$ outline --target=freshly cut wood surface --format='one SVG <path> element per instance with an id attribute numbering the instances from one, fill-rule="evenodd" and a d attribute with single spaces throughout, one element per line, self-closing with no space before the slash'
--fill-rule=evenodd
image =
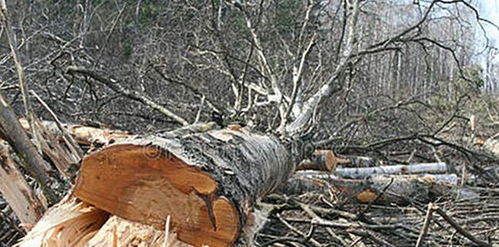
<path id="1" fill-rule="evenodd" d="M 239 218 L 237 210 L 230 202 L 223 198 L 217 198 L 214 194 L 217 184 L 209 175 L 198 168 L 189 166 L 174 156 L 166 153 L 158 154 L 162 150 L 152 147 L 125 144 L 110 147 L 86 157 L 84 161 L 85 168 L 83 169 L 75 189 L 75 195 L 81 199 L 91 203 L 113 214 L 122 216 L 128 219 L 151 225 L 159 229 L 164 229 L 164 224 L 168 215 L 172 215 L 172 226 L 179 229 L 179 237 L 187 242 L 196 241 L 199 234 L 211 237 L 210 244 L 221 242 L 233 242 L 239 230 Z"/>
<path id="2" fill-rule="evenodd" d="M 84 158 L 79 176 L 74 189 L 74 194 L 80 199 L 112 214 L 133 221 L 153 226 L 158 230 L 164 229 L 166 218 L 171 215 L 171 226 L 177 234 L 179 240 L 194 246 L 232 246 L 239 240 L 243 227 L 250 223 L 247 219 L 256 198 L 271 191 L 288 178 L 295 168 L 286 150 L 277 138 L 246 132 L 248 131 L 226 129 L 175 137 L 170 135 L 163 137 L 146 137 L 114 144 L 93 153 Z"/>
<path id="3" fill-rule="evenodd" d="M 64 199 L 48 210 L 35 226 L 15 247 L 83 247 L 91 237 L 95 235 L 100 228 L 106 221 L 110 217 L 108 213 L 78 199 L 69 195 Z"/>
<path id="4" fill-rule="evenodd" d="M 112 142 L 129 138 L 135 136 L 130 133 L 125 131 L 106 129 L 108 128 L 99 128 L 75 124 L 62 124 L 62 127 L 66 129 L 73 138 L 81 145 L 91 145 L 92 143 L 105 144 Z M 44 126 L 46 130 L 53 135 L 58 136 L 62 139 L 63 135 L 56 122 L 44 120 L 39 123 Z M 19 121 L 21 125 L 25 130 L 29 130 L 30 126 L 27 120 L 22 117 Z"/>
<path id="5" fill-rule="evenodd" d="M 312 155 L 312 157 L 303 161 L 298 165 L 297 170 L 308 170 L 327 171 L 331 173 L 335 172 L 336 168 L 337 168 L 338 164 L 344 164 L 352 162 L 347 159 L 341 158 L 335 155 L 333 151 L 329 150 L 316 150 Z"/>
<path id="6" fill-rule="evenodd" d="M 26 181 L 18 166 L 12 158 L 11 155 L 12 150 L 5 141 L 0 141 L 0 193 L 6 200 L 10 206 L 25 228 L 29 229 L 41 218 L 46 207 L 42 200 L 40 200 Z"/>
<path id="7" fill-rule="evenodd" d="M 116 216 L 111 216 L 96 234 L 86 243 L 85 247 L 114 247 L 125 246 L 164 247 L 164 232 L 156 229 L 154 227 L 129 221 Z"/>

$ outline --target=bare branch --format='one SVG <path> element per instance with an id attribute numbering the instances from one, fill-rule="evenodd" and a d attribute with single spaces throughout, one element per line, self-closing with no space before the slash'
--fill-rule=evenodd
<path id="1" fill-rule="evenodd" d="M 112 90 L 125 96 L 129 98 L 140 102 L 160 112 L 169 118 L 185 126 L 189 124 L 186 120 L 164 107 L 154 101 L 147 96 L 139 92 L 130 90 L 122 87 L 122 86 L 111 79 L 108 79 L 96 73 L 95 71 L 89 70 L 83 67 L 70 66 L 65 70 L 69 73 L 72 74 L 76 73 L 88 76 L 97 81 L 101 83 Z"/>
<path id="2" fill-rule="evenodd" d="M 350 11 L 350 15 L 348 23 L 348 31 L 346 43 L 342 57 L 333 74 L 320 88 L 316 93 L 307 100 L 303 107 L 302 113 L 291 123 L 286 128 L 286 132 L 291 135 L 293 135 L 304 131 L 307 125 L 311 119 L 315 110 L 320 103 L 323 97 L 326 97 L 341 89 L 341 84 L 334 88 L 334 83 L 338 77 L 347 67 L 348 62 L 353 54 L 354 46 L 357 41 L 357 32 L 356 28 L 358 19 L 359 9 L 359 0 L 351 0 L 353 2 L 347 1 L 347 9 Z"/>

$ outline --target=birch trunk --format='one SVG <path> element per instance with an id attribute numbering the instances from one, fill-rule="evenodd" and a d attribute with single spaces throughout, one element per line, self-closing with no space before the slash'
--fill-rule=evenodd
<path id="1" fill-rule="evenodd" d="M 377 176 L 367 179 L 349 179 L 339 178 L 333 175 L 315 172 L 297 172 L 287 183 L 282 185 L 278 191 L 285 194 L 298 195 L 313 191 L 321 193 L 334 194 L 343 202 L 388 204 L 406 205 L 414 201 L 421 202 L 428 202 L 436 200 L 442 197 L 449 197 L 468 200 L 477 198 L 478 194 L 472 191 L 457 187 L 457 175 L 453 174 L 425 174 L 417 175 Z"/>
<path id="2" fill-rule="evenodd" d="M 204 133 L 193 134 L 181 137 L 148 137 L 126 141 L 106 147 L 84 158 L 74 191 L 74 195 L 83 201 L 91 204 L 98 208 L 125 219 L 150 225 L 159 230 L 165 229 L 165 218 L 171 216 L 171 226 L 178 234 L 178 239 L 194 246 L 232 246 L 240 239 L 243 228 L 251 223 L 248 216 L 256 199 L 270 192 L 287 179 L 295 169 L 289 153 L 277 138 L 243 131 L 227 130 L 217 130 Z"/>
<path id="3" fill-rule="evenodd" d="M 433 173 L 444 173 L 448 172 L 452 170 L 452 166 L 445 163 L 418 163 L 420 164 L 400 165 L 383 166 L 375 167 L 353 168 L 337 168 L 335 174 L 340 177 L 351 178 L 357 179 L 370 177 L 374 175 L 385 174 L 410 174 Z"/>

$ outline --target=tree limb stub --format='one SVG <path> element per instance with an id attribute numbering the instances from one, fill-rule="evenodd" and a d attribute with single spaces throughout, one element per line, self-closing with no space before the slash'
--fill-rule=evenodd
<path id="1" fill-rule="evenodd" d="M 23 160 L 29 173 L 39 182 L 44 194 L 47 198 L 50 204 L 54 203 L 58 200 L 57 196 L 49 187 L 50 179 L 46 173 L 47 165 L 21 126 L 13 110 L 10 105 L 0 92 L 0 125 L 1 135 L 12 147 Z"/>
<path id="2" fill-rule="evenodd" d="M 216 130 L 203 133 L 192 134 L 180 137 L 146 137 L 114 144 L 95 152 L 84 158 L 80 174 L 73 192 L 78 198 L 99 208 L 126 219 L 151 225 L 158 229 L 164 229 L 165 219 L 171 215 L 171 226 L 178 234 L 178 239 L 194 246 L 231 246 L 238 240 L 242 228 L 249 223 L 247 217 L 256 198 L 269 193 L 288 178 L 295 168 L 287 150 L 276 138 L 242 131 L 226 130 Z"/>

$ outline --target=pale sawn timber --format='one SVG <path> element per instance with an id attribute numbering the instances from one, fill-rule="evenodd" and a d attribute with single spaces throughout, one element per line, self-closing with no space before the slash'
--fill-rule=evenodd
<path id="1" fill-rule="evenodd" d="M 76 124 L 62 124 L 62 127 L 66 129 L 69 133 L 76 141 L 80 145 L 90 145 L 95 143 L 99 145 L 105 145 L 117 141 L 125 139 L 136 136 L 128 132 L 104 128 L 99 128 L 88 126 Z M 62 139 L 64 135 L 54 121 L 43 120 L 39 122 L 45 129 L 53 135 Z M 19 121 L 22 127 L 27 131 L 28 131 L 30 127 L 28 121 L 22 117 Z"/>
<path id="2" fill-rule="evenodd" d="M 158 230 L 151 226 L 127 220 L 114 215 L 113 214 L 91 239 L 86 243 L 85 247 L 107 247 L 130 246 L 165 247 L 194 247 L 178 240 L 176 232 L 168 232 L 166 235 L 165 231 Z"/>
<path id="3" fill-rule="evenodd" d="M 41 218 L 47 206 L 35 193 L 26 181 L 18 165 L 14 160 L 11 155 L 13 151 L 7 143 L 3 141 L 0 141 L 0 192 L 20 221 L 23 227 L 28 230 Z"/>
<path id="4" fill-rule="evenodd" d="M 89 239 L 91 239 L 106 221 L 109 217 L 109 213 L 101 210 L 70 195 L 64 198 L 58 203 L 51 207 L 37 223 L 31 231 L 17 244 L 13 247 L 81 247 L 85 246 Z"/>

